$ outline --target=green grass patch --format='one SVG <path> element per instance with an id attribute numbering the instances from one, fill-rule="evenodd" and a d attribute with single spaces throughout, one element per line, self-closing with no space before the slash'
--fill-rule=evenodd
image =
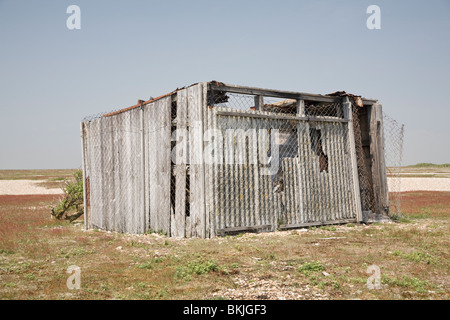
<path id="1" fill-rule="evenodd" d="M 417 164 L 408 166 L 406 167 L 419 168 L 430 168 L 430 167 L 445 168 L 450 167 L 450 164 L 448 163 L 441 164 L 427 163 L 419 163 Z"/>
<path id="2" fill-rule="evenodd" d="M 427 281 L 421 280 L 417 278 L 404 275 L 400 278 L 390 278 L 386 276 L 383 275 L 381 280 L 382 284 L 392 285 L 405 288 L 412 289 L 420 293 L 424 293 L 426 289 L 429 288 L 434 287 Z"/>
<path id="3" fill-rule="evenodd" d="M 325 267 L 321 262 L 317 261 L 314 261 L 310 262 L 306 262 L 299 267 L 298 267 L 297 271 L 301 272 L 307 276 L 311 274 L 313 272 L 318 272 L 325 271 Z"/>
<path id="4" fill-rule="evenodd" d="M 208 260 L 204 261 L 199 259 L 189 262 L 183 266 L 178 266 L 176 269 L 176 274 L 177 278 L 186 280 L 190 280 L 192 275 L 202 275 L 207 274 L 211 272 L 219 272 L 221 268 L 216 261 L 212 260 Z"/>
<path id="5" fill-rule="evenodd" d="M 417 251 L 409 253 L 405 253 L 397 250 L 393 252 L 393 255 L 398 256 L 406 260 L 413 262 L 431 264 L 429 265 L 434 264 L 439 261 L 437 261 L 437 259 L 425 252 L 421 251 Z"/>
<path id="6" fill-rule="evenodd" d="M 336 227 L 334 226 L 321 226 L 320 228 L 321 230 L 332 231 L 336 231 Z"/>

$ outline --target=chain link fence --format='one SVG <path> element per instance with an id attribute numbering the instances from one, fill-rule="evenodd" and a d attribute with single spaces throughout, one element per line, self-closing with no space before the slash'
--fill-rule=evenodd
<path id="1" fill-rule="evenodd" d="M 103 114 L 93 116 L 83 122 L 83 129 L 85 137 L 84 147 L 85 153 L 89 155 L 85 160 L 86 192 L 88 196 L 86 200 L 88 214 L 94 212 L 89 218 L 89 227 L 96 229 L 124 231 L 129 229 L 135 233 L 145 232 L 144 228 L 145 224 L 140 214 L 144 204 L 143 194 L 139 191 L 142 186 L 142 164 L 143 156 L 141 147 L 142 139 L 141 121 L 139 111 L 134 110 L 122 114 L 118 117 L 104 117 Z M 114 216 L 120 212 L 126 212 L 126 215 Z"/>
<path id="2" fill-rule="evenodd" d="M 210 103 L 215 113 L 217 128 L 222 138 L 216 148 L 223 157 L 223 163 L 213 167 L 214 210 L 215 224 L 219 233 L 241 227 L 257 226 L 262 229 L 287 228 L 305 225 L 339 222 L 356 219 L 356 197 L 354 191 L 354 181 L 350 152 L 348 121 L 344 116 L 345 112 L 343 103 L 314 103 L 298 104 L 297 100 L 275 98 L 220 92 L 215 95 Z"/>
<path id="3" fill-rule="evenodd" d="M 404 125 L 395 120 L 387 114 L 383 112 L 384 136 L 385 154 L 386 172 L 389 189 L 389 202 L 390 206 L 389 211 L 391 217 L 398 217 L 402 215 L 401 210 L 401 174 L 403 154 Z"/>
<path id="4" fill-rule="evenodd" d="M 156 102 L 151 108 L 139 107 L 133 108 L 125 112 L 117 111 L 99 114 L 84 118 L 82 124 L 82 141 L 86 197 L 85 201 L 87 209 L 86 227 L 92 229 L 110 230 L 137 234 L 149 232 L 156 232 L 169 234 L 170 226 L 170 183 L 159 183 L 170 179 L 171 174 L 170 139 L 171 128 L 170 117 L 170 97 Z M 162 150 L 158 150 L 159 146 L 163 146 Z"/>
<path id="5" fill-rule="evenodd" d="M 356 222 L 360 211 L 377 211 L 373 186 L 367 109 L 357 105 L 354 100 L 336 96 L 316 101 L 236 93 L 218 90 L 205 90 L 206 86 L 200 85 L 181 89 L 147 104 L 84 118 L 82 124 L 82 138 L 86 217 L 86 227 L 132 233 L 158 232 L 178 237 L 213 236 L 246 230 L 269 231 L 315 225 Z M 400 214 L 400 171 L 403 142 L 403 126 L 383 113 L 385 156 L 390 192 L 390 214 Z M 197 163 L 202 154 L 213 162 Z"/>

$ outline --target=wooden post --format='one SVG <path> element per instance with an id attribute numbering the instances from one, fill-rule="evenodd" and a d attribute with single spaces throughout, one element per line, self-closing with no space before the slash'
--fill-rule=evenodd
<path id="1" fill-rule="evenodd" d="M 376 103 L 370 107 L 370 150 L 372 162 L 372 175 L 375 203 L 375 214 L 381 214 L 386 213 L 386 211 L 389 206 L 389 198 L 386 173 L 385 162 L 384 137 L 384 133 L 382 111 L 382 104 Z"/>
<path id="2" fill-rule="evenodd" d="M 189 120 L 189 145 L 190 167 L 190 226 L 186 226 L 191 229 L 186 231 L 186 236 L 188 236 L 204 238 L 206 229 L 205 212 L 204 172 L 203 149 L 203 105 L 203 88 L 201 83 L 187 88 L 187 116 Z"/>
<path id="3" fill-rule="evenodd" d="M 361 197 L 360 192 L 358 170 L 356 153 L 355 138 L 353 124 L 353 118 L 352 105 L 348 97 L 345 97 L 343 104 L 344 117 L 349 120 L 348 123 L 348 136 L 350 157 L 353 181 L 353 191 L 355 203 L 356 217 L 357 221 L 360 222 L 363 220 L 362 215 Z"/>
<path id="4" fill-rule="evenodd" d="M 145 143 L 144 120 L 144 116 L 143 101 L 139 99 L 140 107 L 140 120 L 141 142 L 141 170 L 142 179 L 141 177 L 142 189 L 142 213 L 140 221 L 141 224 L 139 229 L 144 233 L 147 232 L 148 228 L 146 216 L 147 209 L 146 202 L 146 190 L 145 157 Z"/>
<path id="5" fill-rule="evenodd" d="M 254 99 L 255 101 L 255 110 L 258 111 L 258 110 L 261 111 L 263 110 L 264 103 L 264 99 L 263 96 L 259 95 L 255 95 Z"/>
<path id="6" fill-rule="evenodd" d="M 297 156 L 298 170 L 298 190 L 299 194 L 298 196 L 299 201 L 297 221 L 301 221 L 304 214 L 303 202 L 303 198 L 304 194 L 303 195 L 302 181 L 300 181 L 304 178 L 301 173 L 302 169 L 302 160 L 300 156 L 301 152 L 302 144 L 301 134 L 302 136 L 302 129 L 301 127 L 303 124 L 300 120 L 297 125 L 297 136 L 298 142 L 297 144 L 298 148 L 297 152 L 298 152 Z M 296 100 L 297 117 L 305 117 L 305 104 L 304 100 Z"/>
<path id="7" fill-rule="evenodd" d="M 85 230 L 87 230 L 89 226 L 88 221 L 88 210 L 86 190 L 86 166 L 85 139 L 85 125 L 83 121 L 80 125 L 81 140 L 82 158 L 82 162 L 83 184 L 83 193 L 84 215 L 84 226 Z"/>
<path id="8" fill-rule="evenodd" d="M 187 141 L 188 137 L 187 126 L 187 101 L 186 88 L 177 92 L 177 127 L 176 131 L 177 135 L 176 137 L 177 143 L 176 147 L 175 180 L 175 211 L 174 218 L 171 222 L 172 227 L 171 235 L 174 237 L 185 237 L 186 233 L 186 177 L 187 173 L 186 169 L 187 159 L 187 151 L 188 145 Z"/>

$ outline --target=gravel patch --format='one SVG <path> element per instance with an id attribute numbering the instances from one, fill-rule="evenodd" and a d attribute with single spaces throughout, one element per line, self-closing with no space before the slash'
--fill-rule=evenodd
<path id="1" fill-rule="evenodd" d="M 406 178 L 400 178 L 400 192 L 413 191 L 450 191 L 450 178 L 427 178 L 410 177 Z M 388 188 L 392 191 L 398 191 L 398 183 L 395 178 L 388 178 Z"/>
<path id="2" fill-rule="evenodd" d="M 213 297 L 221 297 L 233 300 L 320 300 L 329 299 L 328 294 L 322 290 L 307 284 L 300 284 L 292 279 L 288 276 L 282 280 L 262 279 L 244 276 L 239 276 L 234 279 L 235 287 L 237 288 L 226 289 L 213 293 Z"/>
<path id="3" fill-rule="evenodd" d="M 48 188 L 38 185 L 41 183 L 46 181 L 44 180 L 0 180 L 0 195 L 36 195 L 61 194 L 64 192 L 59 188 Z"/>

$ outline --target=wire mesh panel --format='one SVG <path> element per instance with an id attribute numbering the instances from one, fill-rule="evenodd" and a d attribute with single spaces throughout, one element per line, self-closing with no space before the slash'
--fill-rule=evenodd
<path id="1" fill-rule="evenodd" d="M 140 217 L 143 206 L 142 179 L 142 167 L 143 155 L 141 149 L 142 140 L 141 129 L 141 116 L 138 110 L 109 117 L 99 117 L 94 120 L 85 122 L 86 168 L 85 176 L 89 182 L 88 198 L 89 208 L 89 216 L 88 227 L 116 231 L 138 233 L 143 232 L 145 227 L 144 220 Z M 120 214 L 127 211 L 126 215 Z"/>
<path id="2" fill-rule="evenodd" d="M 352 101 L 353 125 L 355 140 L 355 145 L 357 161 L 359 182 L 361 198 L 362 211 L 376 211 L 375 200 L 375 196 L 373 188 L 372 171 L 370 157 L 370 147 L 369 143 L 371 138 L 368 136 L 369 130 L 364 133 L 361 129 L 362 121 L 367 119 L 368 115 L 362 112 L 366 110 L 364 110 Z M 366 137 L 362 136 L 366 133 Z"/>
<path id="3" fill-rule="evenodd" d="M 348 121 L 344 118 L 343 105 L 339 103 L 324 103 L 314 102 L 302 104 L 296 100 L 220 92 L 210 100 L 211 118 L 216 135 L 214 151 L 216 162 L 210 166 L 212 177 L 211 182 L 214 192 L 212 220 L 219 234 L 224 232 L 243 229 L 268 230 L 349 220 L 356 221 L 356 198 L 353 191 L 354 184 L 350 159 Z"/>
<path id="4" fill-rule="evenodd" d="M 383 112 L 384 132 L 385 153 L 386 165 L 386 173 L 388 178 L 389 190 L 389 203 L 390 205 L 389 212 L 392 217 L 393 215 L 401 216 L 401 171 L 403 151 L 404 125 L 395 120 L 387 114 Z"/>
<path id="5" fill-rule="evenodd" d="M 170 115 L 170 97 L 155 102 L 150 105 L 132 109 L 125 112 L 113 112 L 84 119 L 84 153 L 87 207 L 88 216 L 87 227 L 131 233 L 143 233 L 149 230 L 169 234 L 170 224 L 170 193 L 171 159 L 170 154 L 171 150 L 170 133 L 171 124 Z"/>
<path id="6" fill-rule="evenodd" d="M 382 211 L 388 204 L 384 199 L 385 156 L 390 179 L 391 213 L 400 213 L 400 170 L 403 135 L 403 127 L 387 116 L 381 114 L 381 106 L 366 108 L 351 103 L 348 96 L 329 96 L 309 95 L 307 100 L 300 94 L 276 91 L 272 97 L 265 88 L 244 94 L 242 88 L 215 89 L 207 83 L 200 83 L 120 111 L 85 118 L 82 124 L 83 160 L 85 183 L 86 227 L 133 233 L 154 231 L 177 237 L 208 237 L 234 231 L 283 229 L 322 224 L 361 221 L 363 212 Z"/>

